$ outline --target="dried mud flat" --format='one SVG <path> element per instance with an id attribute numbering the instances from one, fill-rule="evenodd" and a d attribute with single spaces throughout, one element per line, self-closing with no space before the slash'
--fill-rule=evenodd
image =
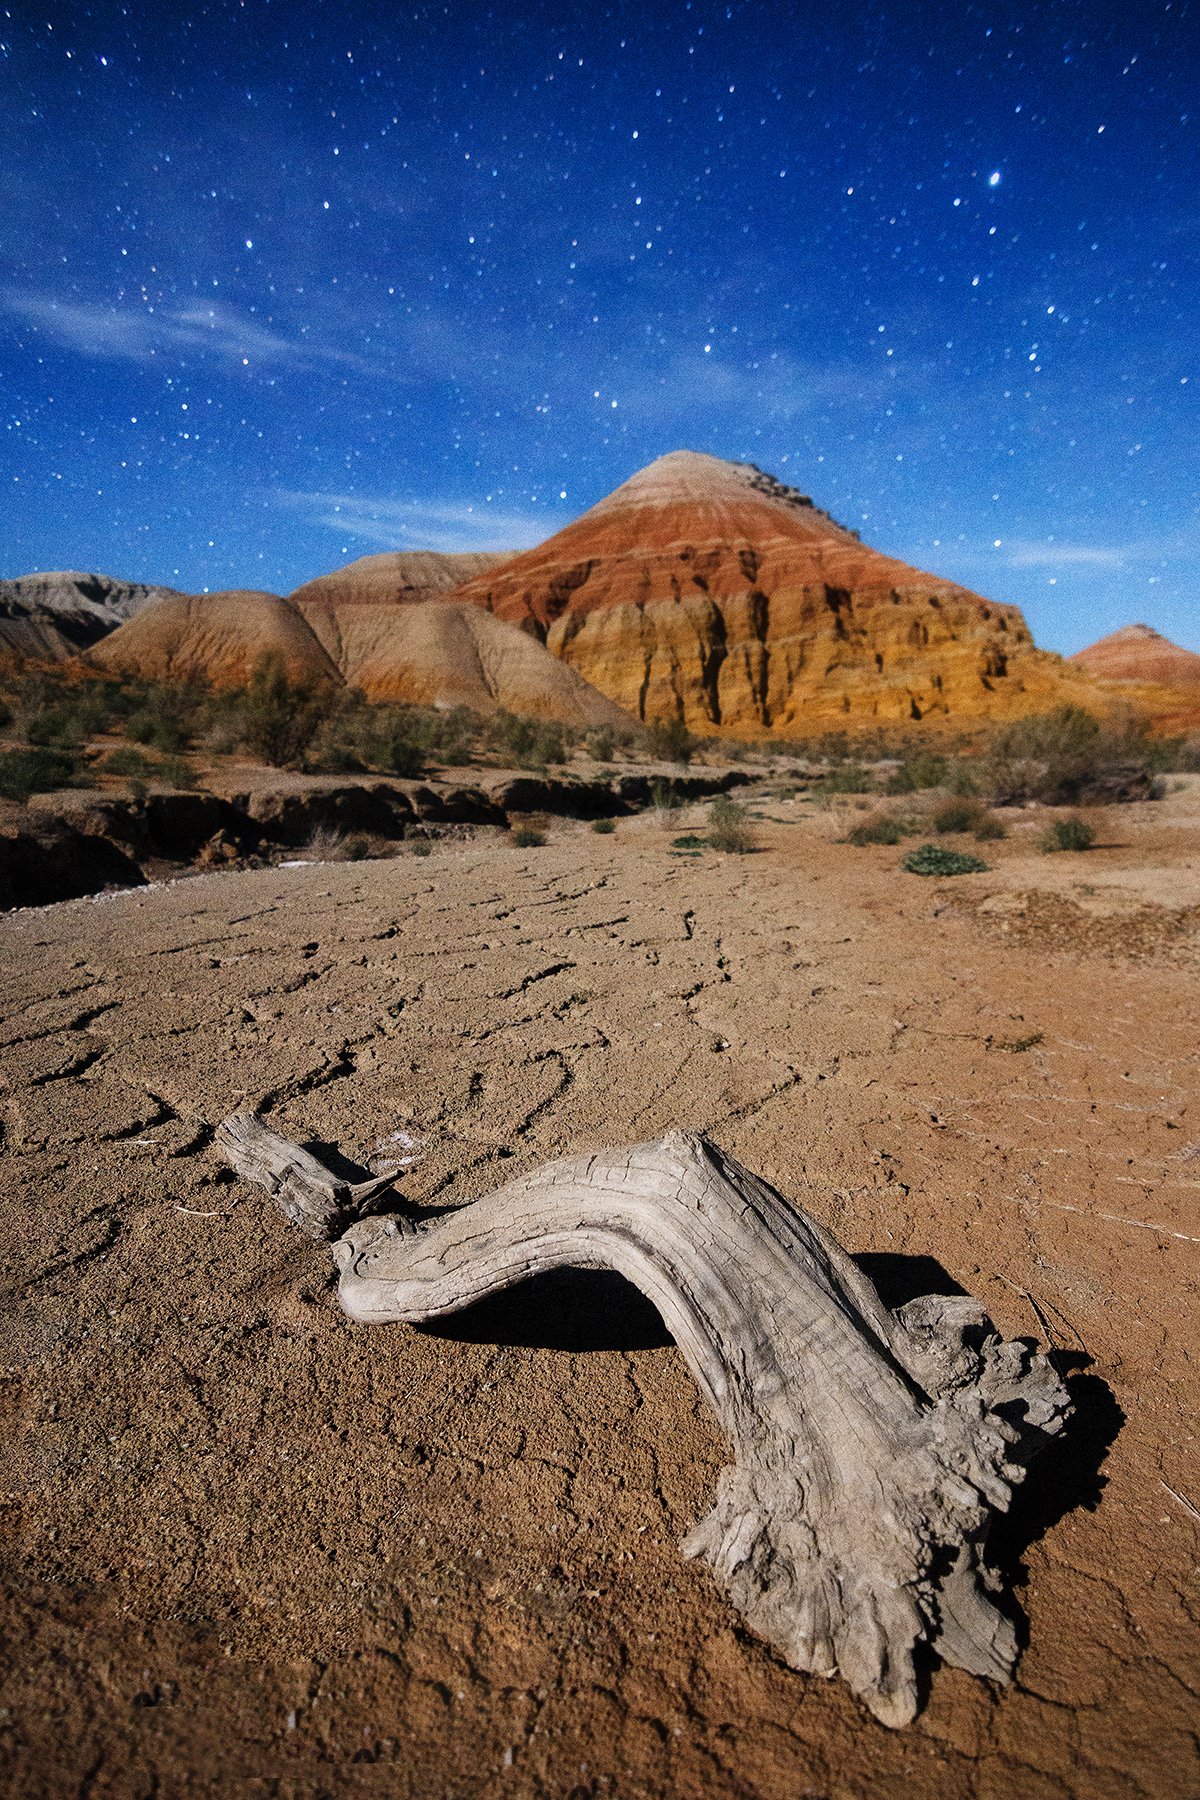
<path id="1" fill-rule="evenodd" d="M 1200 1791 L 1200 1480 L 1196 1442 L 1200 1015 L 1200 822 L 1191 788 L 1161 806 L 1110 810 L 1115 849 L 1043 859 L 1020 832 L 987 853 L 995 871 L 944 883 L 899 875 L 899 851 L 834 844 L 837 821 L 798 802 L 770 804 L 758 855 L 679 857 L 652 815 L 603 838 L 566 824 L 538 851 L 482 840 L 388 861 L 208 876 L 0 920 L 9 1468 L 2 1770 L 7 1793 L 36 1795 L 739 1796 L 1185 1797 Z M 678 1541 L 708 1501 L 724 1447 L 656 1314 L 612 1277 L 545 1279 L 434 1330 L 353 1327 L 337 1310 L 329 1255 L 288 1230 L 258 1194 L 225 1178 L 209 1146 L 213 1121 L 253 1105 L 289 1136 L 328 1139 L 359 1160 L 409 1159 L 402 1190 L 417 1201 L 465 1201 L 550 1156 L 685 1126 L 705 1131 L 831 1225 L 893 1302 L 952 1282 L 985 1300 L 1004 1333 L 1048 1336 L 1070 1368 L 1078 1419 L 1033 1475 L 997 1547 L 1027 1622 L 1029 1644 L 1007 1691 L 937 1668 L 916 1724 L 889 1734 L 837 1683 L 796 1676 L 746 1633 L 704 1567 L 682 1560 Z M 1095 918 L 1137 914 L 1132 954 Z"/>

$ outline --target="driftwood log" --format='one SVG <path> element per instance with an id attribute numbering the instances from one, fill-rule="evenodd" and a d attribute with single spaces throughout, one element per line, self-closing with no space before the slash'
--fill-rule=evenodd
<path id="1" fill-rule="evenodd" d="M 342 1308 L 365 1323 L 424 1322 L 558 1266 L 617 1270 L 654 1302 L 731 1442 L 734 1460 L 719 1475 L 715 1504 L 684 1542 L 685 1553 L 707 1559 L 745 1620 L 794 1668 L 827 1676 L 839 1672 L 882 1723 L 903 1726 L 919 1706 L 914 1651 L 925 1640 L 945 1661 L 997 1681 L 1008 1678 L 1017 1652 L 1013 1627 L 986 1594 L 1000 1585 L 984 1561 L 986 1532 L 1034 1453 L 1061 1428 L 1071 1406 L 1049 1362 L 1024 1341 L 1003 1342 L 976 1301 L 928 1295 L 891 1312 L 848 1254 L 817 1221 L 703 1138 L 674 1132 L 660 1141 L 556 1162 L 473 1203 L 422 1222 L 399 1216 L 360 1218 L 334 1246 Z M 287 1188 L 299 1164 L 294 1147 L 245 1117 L 222 1128 L 222 1146 L 236 1170 L 268 1186 L 291 1217 Z"/>

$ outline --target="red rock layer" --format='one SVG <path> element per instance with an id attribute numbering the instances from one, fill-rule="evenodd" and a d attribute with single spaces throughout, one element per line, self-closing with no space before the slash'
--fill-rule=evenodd
<path id="1" fill-rule="evenodd" d="M 1112 681 L 1149 683 L 1172 687 L 1200 686 L 1200 655 L 1174 643 L 1148 625 L 1135 623 L 1117 630 L 1074 655 L 1068 660 L 1094 678 Z"/>
<path id="2" fill-rule="evenodd" d="M 535 549 L 506 560 L 463 583 L 453 594 L 543 637 L 549 648 L 622 706 L 647 722 L 679 716 L 700 733 L 800 735 L 830 726 L 888 720 L 1012 715 L 1091 695 L 1086 677 L 1067 670 L 1060 658 L 1037 651 L 1021 613 L 872 550 L 800 495 L 752 466 L 679 451 L 657 460 L 576 521 Z"/>

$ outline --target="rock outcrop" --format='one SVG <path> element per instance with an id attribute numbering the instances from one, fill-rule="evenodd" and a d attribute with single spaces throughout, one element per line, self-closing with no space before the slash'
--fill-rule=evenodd
<path id="1" fill-rule="evenodd" d="M 101 574 L 65 571 L 32 573 L 0 582 L 0 662 L 63 661 L 90 647 L 131 618 L 163 600 L 182 597 L 170 588 L 125 582 Z"/>
<path id="2" fill-rule="evenodd" d="M 474 576 L 452 594 L 525 629 L 617 703 L 647 722 L 679 717 L 701 734 L 800 736 L 833 727 L 937 717 L 955 719 L 1015 715 L 1091 695 L 1086 676 L 1036 648 L 1021 613 L 872 550 L 803 496 L 753 466 L 678 451 L 659 459 L 547 542 Z"/>
<path id="3" fill-rule="evenodd" d="M 1070 663 L 1092 677 L 1108 681 L 1147 683 L 1168 687 L 1200 687 L 1200 654 L 1179 646 L 1145 623 L 1133 623 L 1106 636 L 1070 657 Z"/>

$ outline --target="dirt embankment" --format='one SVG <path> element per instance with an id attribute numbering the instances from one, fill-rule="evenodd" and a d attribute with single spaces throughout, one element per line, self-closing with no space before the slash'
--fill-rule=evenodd
<path id="1" fill-rule="evenodd" d="M 611 838 L 568 823 L 529 853 L 499 839 L 435 846 L 430 857 L 213 876 L 1 920 L 4 1210 L 10 1245 L 4 1355 L 12 1400 L 2 1755 L 8 1793 L 160 1795 L 631 1796 L 933 1800 L 1183 1800 L 1200 1789 L 1197 1392 L 1199 950 L 1195 930 L 1129 957 L 1086 936 L 1006 932 L 1015 914 L 982 903 L 1046 890 L 1074 909 L 1187 908 L 1200 864 L 1200 827 L 1182 795 L 1173 809 L 1122 808 L 1108 847 L 1087 857 L 1041 857 L 1021 833 L 987 851 L 991 871 L 941 883 L 900 875 L 897 849 L 834 843 L 845 823 L 798 800 L 772 805 L 758 855 L 681 857 L 652 814 L 621 822 Z M 336 1142 L 351 1157 L 405 1163 L 404 1190 L 420 1202 L 466 1200 L 553 1155 L 687 1126 L 704 1131 L 829 1223 L 893 1301 L 951 1282 L 982 1298 L 1005 1333 L 1048 1337 L 1071 1372 L 1077 1424 L 1030 1481 L 995 1549 L 1015 1581 L 1029 1644 L 1008 1690 L 934 1668 L 925 1712 L 902 1734 L 877 1727 L 840 1683 L 798 1677 L 745 1632 L 706 1570 L 681 1558 L 678 1541 L 709 1501 L 724 1447 L 657 1315 L 611 1277 L 563 1277 L 431 1330 L 354 1327 L 337 1311 L 328 1254 L 286 1229 L 258 1194 L 226 1179 L 209 1148 L 213 1120 L 255 1106 L 287 1134 Z"/>

